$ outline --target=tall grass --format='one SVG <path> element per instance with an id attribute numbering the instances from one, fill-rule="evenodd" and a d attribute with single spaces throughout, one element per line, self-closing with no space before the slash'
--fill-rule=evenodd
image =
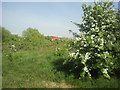
<path id="1" fill-rule="evenodd" d="M 41 48 L 37 50 L 23 50 L 11 53 L 7 51 L 4 51 L 3 56 L 3 88 L 116 88 L 119 86 L 118 83 L 118 79 L 114 78 L 110 79 L 112 80 L 107 80 L 101 77 L 101 78 L 96 80 L 82 79 L 75 79 L 73 75 L 67 74 L 64 70 L 64 68 L 60 67 L 62 63 L 63 60 L 67 58 L 67 54 L 63 57 L 55 55 L 55 50 L 56 46 L 53 46 L 45 48 Z"/>

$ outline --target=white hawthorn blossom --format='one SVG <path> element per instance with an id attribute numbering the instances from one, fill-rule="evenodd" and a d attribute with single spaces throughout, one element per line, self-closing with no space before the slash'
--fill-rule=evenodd
<path id="1" fill-rule="evenodd" d="M 56 51 L 59 51 L 60 49 L 61 48 L 56 48 Z"/>
<path id="2" fill-rule="evenodd" d="M 104 52 L 105 59 L 109 54 L 108 51 Z"/>
<path id="3" fill-rule="evenodd" d="M 93 39 L 92 42 L 93 43 L 94 43 Z"/>
<path id="4" fill-rule="evenodd" d="M 102 39 L 98 38 L 98 42 L 99 41 Z"/>
<path id="5" fill-rule="evenodd" d="M 75 50 L 78 52 L 79 52 L 79 50 Z"/>
<path id="6" fill-rule="evenodd" d="M 88 75 L 90 79 L 91 77 L 91 75 L 88 71 Z"/>
<path id="7" fill-rule="evenodd" d="M 82 69 L 86 72 L 88 72 L 88 68 L 86 66 Z"/>
<path id="8" fill-rule="evenodd" d="M 102 41 L 100 45 L 103 46 L 104 44 L 104 39 L 102 37 L 101 41 Z"/>
<path id="9" fill-rule="evenodd" d="M 77 42 L 78 41 L 82 39 L 80 37 L 76 37 Z"/>
<path id="10" fill-rule="evenodd" d="M 110 35 L 108 33 L 107 37 L 110 38 Z"/>
<path id="11" fill-rule="evenodd" d="M 97 56 L 100 56 L 100 54 L 97 54 Z"/>
<path id="12" fill-rule="evenodd" d="M 90 79 L 91 77 L 91 75 L 87 67 L 86 66 L 82 69 L 86 72 L 87 72 L 87 73 Z"/>
<path id="13" fill-rule="evenodd" d="M 84 40 L 86 40 L 85 35 L 83 33 L 82 38 Z"/>
<path id="14" fill-rule="evenodd" d="M 96 31 L 97 31 L 98 33 L 99 29 L 96 25 L 95 30 Z"/>
<path id="15" fill-rule="evenodd" d="M 113 62 L 110 62 L 111 65 L 113 65 Z"/>
<path id="16" fill-rule="evenodd" d="M 91 31 L 95 31 L 95 29 L 93 28 L 91 28 Z"/>
<path id="17" fill-rule="evenodd" d="M 80 38 L 76 37 L 76 40 L 79 41 L 79 39 Z"/>
<path id="18" fill-rule="evenodd" d="M 95 47 L 99 47 L 97 44 Z"/>
<path id="19" fill-rule="evenodd" d="M 103 73 L 105 74 L 109 73 L 107 72 L 108 70 L 108 68 L 104 69 L 103 68 Z"/>
<path id="20" fill-rule="evenodd" d="M 84 43 L 84 41 L 81 41 L 81 43 Z"/>
<path id="21" fill-rule="evenodd" d="M 98 17 L 101 17 L 101 15 L 98 15 Z"/>
<path id="22" fill-rule="evenodd" d="M 10 46 L 14 48 L 15 46 L 16 45 L 12 45 Z"/>
<path id="23" fill-rule="evenodd" d="M 92 24 L 92 27 L 95 27 L 95 24 Z"/>
<path id="24" fill-rule="evenodd" d="M 79 54 L 79 52 L 77 52 L 76 54 L 75 52 L 74 58 L 76 59 Z"/>
<path id="25" fill-rule="evenodd" d="M 85 47 L 88 45 L 84 44 L 84 48 Z"/>
<path id="26" fill-rule="evenodd" d="M 85 64 L 88 59 L 90 59 L 89 55 L 91 54 L 88 52 L 84 55 L 86 56 L 81 56 L 82 60 L 81 63 Z"/>
<path id="27" fill-rule="evenodd" d="M 93 40 L 95 35 L 91 35 L 91 39 Z"/>
<path id="28" fill-rule="evenodd" d="M 104 64 L 101 63 L 100 65 L 102 66 Z"/>
<path id="29" fill-rule="evenodd" d="M 14 51 L 17 51 L 15 48 Z"/>
<path id="30" fill-rule="evenodd" d="M 113 43 L 114 42 L 110 41 L 110 44 L 113 45 Z"/>
<path id="31" fill-rule="evenodd" d="M 69 53 L 70 57 L 74 57 L 75 53 Z"/>
<path id="32" fill-rule="evenodd" d="M 86 60 L 91 58 L 89 57 L 90 53 L 88 51 L 85 55 L 85 60 Z"/>
<path id="33" fill-rule="evenodd" d="M 106 69 L 103 69 L 103 73 L 106 78 L 110 79 L 110 76 L 108 74 L 108 68 L 104 68 Z"/>
<path id="34" fill-rule="evenodd" d="M 83 34 L 86 34 L 86 32 L 83 32 Z"/>

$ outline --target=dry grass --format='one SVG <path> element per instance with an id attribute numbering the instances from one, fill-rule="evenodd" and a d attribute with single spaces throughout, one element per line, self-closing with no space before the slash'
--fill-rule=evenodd
<path id="1" fill-rule="evenodd" d="M 67 83 L 63 80 L 62 81 L 58 83 L 58 82 L 45 81 L 42 82 L 42 85 L 47 88 L 71 88 L 75 87 L 69 84 L 65 84 Z"/>

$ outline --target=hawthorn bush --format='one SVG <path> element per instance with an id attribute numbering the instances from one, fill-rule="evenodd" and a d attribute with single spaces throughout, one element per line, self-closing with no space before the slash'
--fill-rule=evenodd
<path id="1" fill-rule="evenodd" d="M 69 53 L 69 59 L 65 60 L 63 64 L 66 65 L 70 65 L 69 71 L 72 72 L 78 73 L 80 78 L 88 77 L 90 78 L 98 76 L 103 76 L 109 79 L 110 79 L 110 76 L 115 74 L 114 70 L 115 70 L 119 71 L 119 67 L 120 47 L 120 40 L 119 42 L 120 36 L 120 17 L 119 10 L 116 10 L 112 8 L 113 4 L 112 2 L 94 2 L 94 6 L 83 4 L 82 8 L 83 8 L 84 13 L 83 20 L 81 24 L 73 23 L 76 25 L 80 28 L 79 31 L 83 33 L 80 35 L 74 33 L 75 37 L 76 37 L 74 41 L 69 45 L 70 47 L 70 52 L 73 51 L 75 52 Z"/>

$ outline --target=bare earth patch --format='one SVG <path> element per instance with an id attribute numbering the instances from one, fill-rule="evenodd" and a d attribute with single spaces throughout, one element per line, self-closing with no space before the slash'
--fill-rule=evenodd
<path id="1" fill-rule="evenodd" d="M 58 83 L 58 82 L 45 81 L 42 82 L 42 85 L 47 88 L 73 88 L 74 86 L 68 84 L 67 85 L 63 79 L 62 81 Z"/>

